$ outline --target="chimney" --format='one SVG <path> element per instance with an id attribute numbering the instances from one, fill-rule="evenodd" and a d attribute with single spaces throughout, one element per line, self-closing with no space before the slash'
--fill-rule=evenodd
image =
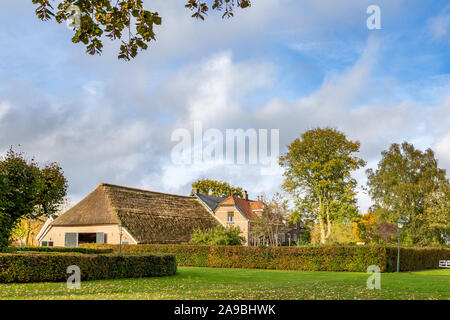
<path id="1" fill-rule="evenodd" d="M 243 196 L 245 200 L 248 200 L 248 195 L 247 191 L 244 191 Z"/>

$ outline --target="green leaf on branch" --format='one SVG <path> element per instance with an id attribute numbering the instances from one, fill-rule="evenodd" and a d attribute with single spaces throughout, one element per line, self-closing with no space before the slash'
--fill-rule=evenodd
<path id="1" fill-rule="evenodd" d="M 86 53 L 91 54 L 101 54 L 103 46 L 102 39 L 103 32 L 112 41 L 118 40 L 122 42 L 118 58 L 128 61 L 137 56 L 139 50 L 147 50 L 149 42 L 156 40 L 156 36 L 153 30 L 153 25 L 162 25 L 162 18 L 155 12 L 143 10 L 143 0 L 124 0 L 120 1 L 108 0 L 32 0 L 32 3 L 38 5 L 35 12 L 39 19 L 44 21 L 51 20 L 53 16 L 58 23 L 73 22 L 74 16 L 79 15 L 80 24 L 74 27 L 75 34 L 71 41 L 75 43 L 82 42 L 86 47 Z M 223 18 L 233 17 L 233 7 L 244 8 L 250 7 L 250 0 L 213 0 L 207 1 L 189 0 L 185 7 L 193 11 L 192 17 L 197 19 L 204 20 L 210 8 L 217 11 L 223 11 Z M 58 2 L 56 11 L 52 5 L 53 2 Z"/>

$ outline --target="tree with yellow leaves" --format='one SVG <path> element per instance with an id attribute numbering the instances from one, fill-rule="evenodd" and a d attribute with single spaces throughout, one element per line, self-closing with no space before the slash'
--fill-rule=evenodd
<path id="1" fill-rule="evenodd" d="M 367 213 L 360 216 L 355 219 L 353 223 L 353 232 L 357 242 L 362 242 L 366 243 L 371 242 L 375 240 L 376 224 L 376 215 L 373 211 L 368 211 Z"/>
<path id="2" fill-rule="evenodd" d="M 36 219 L 23 219 L 17 224 L 12 233 L 13 238 L 19 240 L 20 244 L 23 244 L 27 246 L 32 246 L 37 244 L 34 238 L 39 232 L 43 225 L 45 224 L 46 218 L 41 217 Z"/>

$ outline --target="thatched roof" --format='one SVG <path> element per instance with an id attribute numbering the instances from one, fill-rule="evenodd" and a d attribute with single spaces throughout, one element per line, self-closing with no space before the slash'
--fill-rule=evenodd
<path id="1" fill-rule="evenodd" d="M 217 221 L 205 207 L 194 197 L 175 195 L 137 189 L 102 183 L 98 188 L 79 203 L 54 221 L 52 225 L 77 225 L 122 224 L 138 243 L 179 243 L 188 242 L 194 229 L 210 229 L 218 225 Z"/>
<path id="2" fill-rule="evenodd" d="M 54 220 L 52 224 L 54 226 L 75 226 L 73 225 L 82 226 L 89 225 L 112 224 L 118 224 L 121 222 L 113 209 L 107 195 L 104 185 L 100 185 L 92 192 L 77 204 Z"/>

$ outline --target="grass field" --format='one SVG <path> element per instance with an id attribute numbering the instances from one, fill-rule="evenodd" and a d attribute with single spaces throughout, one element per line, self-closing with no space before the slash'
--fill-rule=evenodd
<path id="1" fill-rule="evenodd" d="M 450 299 L 450 270 L 437 270 L 407 273 L 389 273 L 381 274 L 381 290 L 370 290 L 366 288 L 366 282 L 369 275 L 364 273 L 336 272 L 315 272 L 233 269 L 224 269 L 180 267 L 177 275 L 170 277 L 154 278 L 107 280 L 82 282 L 81 289 L 69 291 L 64 283 L 0 284 L 0 299 L 296 299 L 446 299 Z"/>

